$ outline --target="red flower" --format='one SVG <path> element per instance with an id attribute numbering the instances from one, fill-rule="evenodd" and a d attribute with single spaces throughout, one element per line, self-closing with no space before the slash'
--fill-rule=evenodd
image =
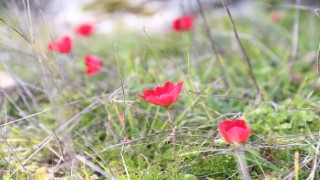
<path id="1" fill-rule="evenodd" d="M 52 42 L 47 46 L 49 50 L 54 51 L 56 51 L 63 54 L 70 52 L 72 49 L 72 40 L 69 36 L 65 36 L 63 37 L 59 40 Z"/>
<path id="2" fill-rule="evenodd" d="M 226 142 L 230 144 L 237 143 L 242 143 L 248 140 L 250 133 L 252 127 L 251 126 L 248 128 L 245 122 L 245 121 L 240 119 L 240 120 L 231 121 L 227 120 L 223 120 L 225 121 L 219 123 L 219 132 Z"/>
<path id="3" fill-rule="evenodd" d="M 174 31 L 188 31 L 192 29 L 193 25 L 194 17 L 189 15 L 190 16 L 183 16 L 176 19 L 174 21 L 172 25 L 172 27 Z"/>
<path id="4" fill-rule="evenodd" d="M 90 76 L 91 76 L 97 73 L 102 71 L 102 61 L 99 57 L 92 55 L 86 55 L 85 58 L 86 72 L 87 75 Z"/>
<path id="5" fill-rule="evenodd" d="M 153 90 L 154 89 L 147 90 L 142 94 L 138 94 L 138 96 L 147 101 L 153 104 L 161 106 L 167 107 L 177 101 L 179 97 L 179 95 L 182 89 L 183 83 L 184 82 L 181 82 L 176 85 L 175 86 L 173 82 L 168 81 L 162 87 L 158 86 Z"/>
<path id="6" fill-rule="evenodd" d="M 282 14 L 279 12 L 274 12 L 271 14 L 271 18 L 273 22 L 278 22 L 282 20 Z"/>
<path id="7" fill-rule="evenodd" d="M 77 28 L 76 26 L 75 32 L 77 35 L 82 36 L 89 36 L 93 33 L 95 29 L 93 24 L 91 23 L 82 23 L 84 24 L 80 24 Z"/>

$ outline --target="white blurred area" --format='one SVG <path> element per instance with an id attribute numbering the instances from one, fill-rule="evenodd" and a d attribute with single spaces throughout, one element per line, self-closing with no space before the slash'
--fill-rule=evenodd
<path id="1" fill-rule="evenodd" d="M 48 1 L 42 0 L 2 0 L 10 4 L 12 4 L 19 7 L 22 16 L 25 16 L 23 2 L 29 1 L 34 25 L 38 24 L 47 26 L 50 34 L 72 34 L 75 27 L 81 23 L 92 22 L 96 25 L 96 33 L 111 33 L 115 31 L 130 31 L 144 33 L 144 29 L 149 33 L 161 33 L 170 31 L 173 20 L 180 16 L 198 12 L 197 0 L 52 0 Z M 247 0 L 228 0 L 230 3 L 230 9 L 234 15 L 251 15 L 255 12 L 258 11 L 255 4 L 259 1 Z M 226 13 L 221 4 L 221 0 L 200 0 L 206 12 L 210 15 L 217 17 L 225 16 Z M 95 8 L 84 9 L 90 4 L 94 2 L 101 2 L 104 4 L 125 3 L 127 7 L 115 9 L 112 13 L 104 11 L 98 11 L 96 6 Z M 142 10 L 141 12 L 131 12 L 130 8 Z M 97 4 L 99 10 L 99 3 L 95 3 Z M 142 11 L 147 11 L 147 14 Z"/>
<path id="2" fill-rule="evenodd" d="M 56 0 L 51 2 L 46 12 L 48 20 L 53 26 L 65 28 L 59 29 L 64 31 L 84 22 L 94 22 L 97 27 L 97 33 L 110 33 L 120 28 L 128 31 L 143 32 L 144 29 L 149 32 L 162 32 L 170 30 L 172 21 L 177 17 L 183 14 L 181 9 L 182 4 L 193 4 L 197 2 L 194 0 L 160 1 L 152 1 L 148 2 L 141 0 L 130 0 L 128 1 L 133 7 L 138 6 L 143 6 L 143 9 L 154 13 L 151 15 L 145 15 L 123 11 L 108 13 L 95 12 L 94 10 L 84 10 L 84 7 L 88 4 L 93 2 L 93 0 L 70 0 L 66 1 L 62 0 Z"/>
<path id="3" fill-rule="evenodd" d="M 59 29 L 62 30 L 67 30 L 83 22 L 94 22 L 97 27 L 97 33 L 110 33 L 114 31 L 124 30 L 144 33 L 144 29 L 150 33 L 162 33 L 171 30 L 171 24 L 174 19 L 184 14 L 189 14 L 198 12 L 197 0 L 104 0 L 107 1 L 124 1 L 132 7 L 137 7 L 147 11 L 152 12 L 152 15 L 145 15 L 137 13 L 132 13 L 123 9 L 112 13 L 107 13 L 95 12 L 94 9 L 84 11 L 84 7 L 95 0 L 53 0 L 48 6 L 46 13 L 48 14 L 48 21 L 52 22 L 55 27 L 68 27 Z M 252 15 L 254 12 L 255 1 L 234 0 L 232 1 L 237 6 L 230 6 L 233 14 Z M 222 8 L 220 0 L 201 0 L 202 5 L 206 11 L 214 16 L 222 16 L 226 15 L 224 9 Z"/>

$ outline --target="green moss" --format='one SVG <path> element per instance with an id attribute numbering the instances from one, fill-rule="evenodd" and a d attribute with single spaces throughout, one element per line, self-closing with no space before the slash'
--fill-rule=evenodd
<path id="1" fill-rule="evenodd" d="M 186 157 L 184 158 L 184 162 L 182 167 L 180 171 L 187 174 L 192 174 L 196 176 L 216 178 L 217 179 L 225 179 L 229 177 L 235 172 L 237 171 L 236 164 L 234 159 L 232 155 L 220 154 L 222 155 L 204 156 L 200 155 L 191 157 L 192 156 Z"/>

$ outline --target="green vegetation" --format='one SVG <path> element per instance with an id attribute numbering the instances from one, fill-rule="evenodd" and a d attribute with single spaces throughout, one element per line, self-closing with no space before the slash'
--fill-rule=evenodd
<path id="1" fill-rule="evenodd" d="M 319 79 L 316 64 L 320 26 L 319 17 L 312 11 L 301 11 L 298 54 L 294 72 L 290 77 L 290 67 L 294 19 L 296 11 L 292 9 L 280 9 L 284 19 L 277 23 L 270 20 L 271 9 L 268 9 L 254 17 L 234 17 L 242 41 L 252 63 L 254 73 L 261 90 L 261 97 L 256 99 L 256 91 L 249 74 L 248 67 L 236 42 L 228 18 L 210 18 L 209 22 L 215 42 L 221 52 L 220 59 L 226 71 L 226 77 L 230 84 L 230 88 L 225 87 L 200 16 L 192 32 L 155 34 L 139 34 L 127 32 L 120 28 L 112 34 L 97 34 L 88 38 L 76 39 L 73 53 L 68 55 L 53 54 L 44 48 L 49 40 L 47 31 L 39 28 L 34 36 L 35 44 L 31 45 L 9 28 L 8 32 L 9 36 L 0 35 L 3 40 L 0 44 L 1 69 L 5 69 L 14 75 L 18 83 L 18 89 L 6 93 L 1 109 L 1 132 L 0 171 L 5 179 L 44 179 L 41 175 L 61 177 L 68 179 L 105 179 L 104 175 L 113 176 L 117 179 L 182 179 L 186 180 L 201 179 L 241 179 L 231 148 L 218 134 L 217 125 L 220 120 L 243 118 L 252 126 L 252 133 L 247 143 L 243 145 L 252 179 L 282 179 L 295 177 L 295 153 L 298 152 L 298 179 L 305 179 L 311 174 L 314 167 L 314 157 L 318 147 L 320 126 L 319 113 Z M 174 152 L 170 135 L 171 130 L 165 110 L 145 102 L 135 95 L 169 80 L 176 82 L 185 81 L 180 98 L 173 106 L 174 120 L 178 128 L 177 151 Z M 86 77 L 83 57 L 87 52 L 103 58 L 104 71 L 92 77 Z M 315 180 L 320 177 L 319 168 L 314 173 Z"/>

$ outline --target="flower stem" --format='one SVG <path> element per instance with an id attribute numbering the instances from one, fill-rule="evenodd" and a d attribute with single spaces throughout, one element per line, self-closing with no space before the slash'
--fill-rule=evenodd
<path id="1" fill-rule="evenodd" d="M 238 168 L 239 172 L 242 176 L 242 179 L 245 180 L 251 180 L 249 170 L 248 172 L 247 166 L 247 162 L 244 157 L 244 153 L 240 150 L 240 147 L 235 147 L 235 152 L 237 163 Z"/>
<path id="2" fill-rule="evenodd" d="M 176 129 L 173 119 L 173 115 L 172 110 L 171 108 L 167 108 L 168 118 L 169 116 L 169 122 L 172 129 L 173 142 L 173 146 L 175 152 L 176 150 Z"/>

